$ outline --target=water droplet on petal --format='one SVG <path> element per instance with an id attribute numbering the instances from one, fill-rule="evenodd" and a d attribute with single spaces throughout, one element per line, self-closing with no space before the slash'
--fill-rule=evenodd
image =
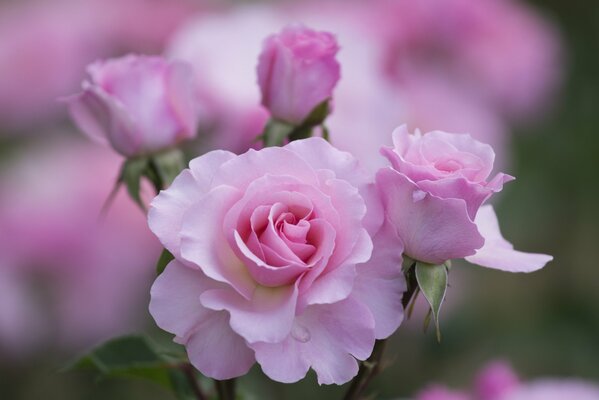
<path id="1" fill-rule="evenodd" d="M 296 340 L 302 343 L 306 343 L 306 342 L 310 341 L 311 337 L 310 332 L 308 329 L 301 325 L 297 323 L 295 323 L 293 327 L 291 332 L 291 336 Z"/>
<path id="2" fill-rule="evenodd" d="M 426 197 L 426 192 L 425 192 L 421 190 L 415 190 L 412 194 L 412 198 L 414 203 L 418 202 L 422 200 Z"/>

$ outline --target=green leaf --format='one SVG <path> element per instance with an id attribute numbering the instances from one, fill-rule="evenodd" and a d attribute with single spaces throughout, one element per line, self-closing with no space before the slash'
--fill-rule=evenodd
<path id="1" fill-rule="evenodd" d="M 131 198 L 145 211 L 145 207 L 141 199 L 140 189 L 141 187 L 141 178 L 148 173 L 147 172 L 149 166 L 149 162 L 148 158 L 142 157 L 127 159 L 122 168 L 120 180 L 124 183 Z"/>
<path id="2" fill-rule="evenodd" d="M 155 183 L 157 191 L 167 188 L 186 166 L 184 154 L 181 150 L 176 148 L 170 150 L 154 154 L 150 158 L 150 165 L 155 174 L 158 179 Z"/>
<path id="3" fill-rule="evenodd" d="M 448 275 L 446 266 L 444 264 L 440 265 L 436 265 L 419 262 L 416 262 L 415 271 L 416 278 L 420 289 L 429 304 L 431 308 L 433 320 L 436 326 L 437 338 L 440 342 L 441 338 L 439 324 L 439 312 L 445 297 L 447 287 Z"/>
<path id="4" fill-rule="evenodd" d="M 271 119 L 267 124 L 263 136 L 264 147 L 281 146 L 285 143 L 285 141 L 288 137 L 296 128 L 292 125 L 288 123 L 279 120 Z"/>
<path id="5" fill-rule="evenodd" d="M 315 107 L 310 113 L 306 119 L 299 125 L 309 127 L 314 127 L 322 124 L 330 113 L 330 99 L 326 99 Z"/>
<path id="6" fill-rule="evenodd" d="M 131 377 L 140 378 L 154 382 L 168 389 L 173 390 L 173 373 L 177 374 L 179 366 L 186 360 L 158 349 L 156 345 L 143 336 L 125 336 L 108 341 L 93 349 L 86 355 L 67 366 L 64 371 L 86 370 L 94 372 L 99 379 L 111 377 Z"/>
<path id="7" fill-rule="evenodd" d="M 330 142 L 330 134 L 328 128 L 324 125 L 323 124 L 321 128 L 322 130 L 322 138 L 327 141 Z"/>
<path id="8" fill-rule="evenodd" d="M 168 264 L 168 263 L 174 259 L 174 257 L 168 250 L 164 249 L 159 258 L 157 262 L 156 271 L 158 276 L 159 275 L 164 271 L 164 270 Z"/>

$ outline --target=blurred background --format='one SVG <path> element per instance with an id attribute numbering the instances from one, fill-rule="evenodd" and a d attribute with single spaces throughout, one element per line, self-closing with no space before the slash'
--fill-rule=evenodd
<path id="1" fill-rule="evenodd" d="M 115 335 L 140 331 L 159 336 L 148 314 L 149 291 L 160 246 L 147 229 L 143 213 L 121 192 L 106 217 L 98 223 L 99 212 L 115 181 L 122 160 L 108 149 L 92 144 L 74 129 L 59 98 L 79 91 L 87 63 L 127 53 L 161 54 L 191 62 L 198 74 L 197 96 L 202 102 L 201 139 L 189 146 L 190 155 L 216 148 L 245 152 L 266 121 L 255 82 L 255 65 L 263 37 L 294 21 L 336 33 L 341 46 L 342 79 L 335 93 L 335 110 L 329 122 L 333 144 L 355 154 L 368 169 L 382 165 L 377 149 L 389 141 L 392 128 L 405 122 L 412 128 L 466 132 L 496 147 L 496 167 L 519 178 L 505 187 L 496 204 L 504 235 L 519 249 L 552 254 L 556 259 L 543 270 L 529 275 L 503 273 L 462 264 L 451 269 L 451 287 L 442 317 L 443 342 L 438 344 L 432 332 L 422 333 L 423 306 L 396 332 L 386 358 L 393 362 L 372 385 L 381 398 L 409 397 L 432 381 L 458 388 L 468 386 L 476 372 L 490 359 L 507 359 L 524 379 L 546 376 L 573 377 L 599 382 L 599 199 L 596 175 L 599 171 L 599 73 L 599 5 L 583 0 L 413 0 L 242 2 L 186 0 L 0 0 L 0 398 L 5 399 L 91 399 L 124 398 L 170 399 L 168 391 L 145 381 L 113 379 L 98 383 L 86 373 L 59 373 L 59 369 L 80 352 Z M 269 383 L 256 367 L 238 385 L 253 399 L 337 398 L 344 388 L 317 386 L 314 375 L 295 385 Z"/>

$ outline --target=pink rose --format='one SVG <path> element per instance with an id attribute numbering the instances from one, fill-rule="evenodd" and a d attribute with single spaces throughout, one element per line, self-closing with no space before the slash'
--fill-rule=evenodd
<path id="1" fill-rule="evenodd" d="M 280 382 L 294 382 L 304 377 L 310 367 L 315 370 L 320 384 L 341 384 L 351 379 L 359 371 L 356 359 L 363 360 L 371 354 L 375 339 L 389 336 L 400 324 L 402 317 L 401 297 L 405 287 L 401 270 L 401 242 L 387 225 L 381 229 L 382 211 L 367 179 L 351 155 L 337 150 L 321 138 L 313 138 L 294 142 L 285 146 L 253 150 L 239 156 L 223 151 L 213 151 L 191 161 L 189 169 L 182 172 L 169 188 L 156 197 L 149 211 L 149 226 L 175 258 L 157 279 L 151 290 L 150 312 L 160 327 L 176 335 L 175 341 L 186 346 L 190 361 L 206 376 L 223 379 L 244 375 L 256 360 L 269 377 Z M 371 235 L 376 233 L 374 249 Z"/>
<path id="2" fill-rule="evenodd" d="M 494 153 L 491 147 L 475 140 L 465 134 L 454 134 L 438 131 L 422 134 L 418 131 L 413 135 L 409 134 L 406 127 L 402 126 L 393 133 L 394 148 L 381 148 L 382 153 L 390 162 L 392 167 L 379 170 L 376 177 L 388 217 L 402 239 L 406 255 L 416 260 L 434 264 L 440 264 L 450 259 L 466 257 L 468 261 L 488 267 L 515 272 L 530 272 L 542 267 L 553 258 L 546 255 L 517 252 L 500 234 L 496 216 L 491 206 L 480 207 L 492 194 L 501 190 L 504 183 L 514 178 L 501 172 L 491 179 L 487 180 L 493 168 Z"/>
<path id="3" fill-rule="evenodd" d="M 258 81 L 262 95 L 262 104 L 270 111 L 273 118 L 299 125 L 317 105 L 331 98 L 333 90 L 340 78 L 340 66 L 335 57 L 339 49 L 335 37 L 327 32 L 318 32 L 300 25 L 289 25 L 279 33 L 268 37 L 264 42 L 257 69 Z"/>
<path id="4" fill-rule="evenodd" d="M 195 137 L 198 123 L 198 114 L 193 89 L 193 74 L 190 66 L 182 62 L 170 62 L 159 57 L 131 56 L 93 63 L 88 69 L 91 80 L 83 82 L 83 92 L 68 99 L 71 114 L 80 129 L 93 139 L 104 142 L 108 141 L 116 151 L 128 157 L 155 152 L 176 145 L 179 141 Z"/>

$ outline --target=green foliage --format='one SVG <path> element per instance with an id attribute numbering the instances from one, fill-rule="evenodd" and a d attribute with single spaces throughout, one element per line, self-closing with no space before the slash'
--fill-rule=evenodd
<path id="1" fill-rule="evenodd" d="M 139 378 L 153 382 L 165 388 L 174 392 L 178 399 L 185 400 L 194 398 L 193 393 L 189 386 L 188 381 L 184 373 L 184 368 L 188 367 L 188 362 L 184 356 L 173 351 L 163 349 L 143 336 L 126 336 L 110 340 L 98 346 L 82 357 L 73 362 L 64 369 L 65 372 L 83 370 L 93 372 L 98 379 L 102 379 L 119 377 L 124 378 Z"/>

